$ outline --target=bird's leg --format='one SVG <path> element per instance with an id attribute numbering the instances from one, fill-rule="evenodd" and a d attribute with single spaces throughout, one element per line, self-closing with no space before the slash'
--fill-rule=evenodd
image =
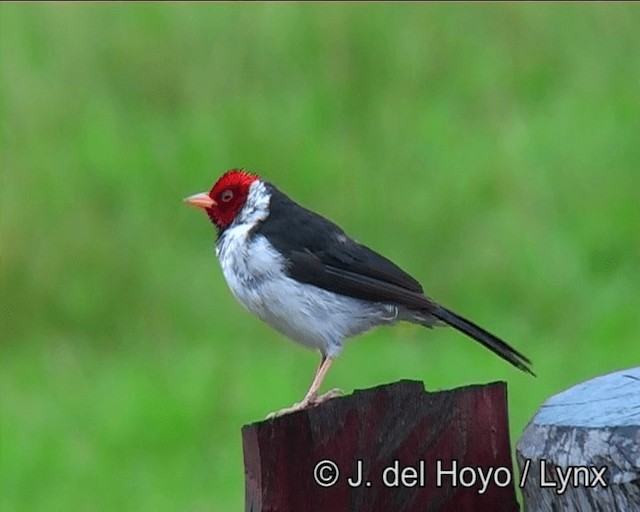
<path id="1" fill-rule="evenodd" d="M 291 407 L 283 409 L 274 413 L 270 413 L 266 418 L 272 418 L 308 407 L 317 405 L 329 399 L 342 395 L 342 391 L 338 389 L 333 389 L 326 393 L 318 397 L 318 391 L 323 381 L 325 376 L 333 361 L 333 359 L 323 355 L 320 363 L 317 369 L 311 385 L 307 393 L 302 401 L 295 404 Z"/>
<path id="2" fill-rule="evenodd" d="M 311 386 L 305 397 L 301 403 L 301 407 L 305 407 L 308 405 L 318 405 L 330 399 L 343 395 L 342 390 L 335 388 L 319 396 L 317 394 L 327 372 L 333 361 L 333 359 L 323 356 Z"/>
<path id="3" fill-rule="evenodd" d="M 300 404 L 302 408 L 312 403 L 314 403 L 317 398 L 317 394 L 323 380 L 333 361 L 334 360 L 323 355 L 309 390 Z"/>

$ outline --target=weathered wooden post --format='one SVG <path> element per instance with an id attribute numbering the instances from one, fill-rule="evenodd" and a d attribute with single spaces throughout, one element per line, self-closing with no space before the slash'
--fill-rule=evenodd
<path id="1" fill-rule="evenodd" d="M 502 383 L 472 386 L 448 391 L 425 392 L 422 382 L 402 381 L 397 383 L 356 392 L 352 395 L 332 400 L 317 407 L 246 426 L 242 429 L 245 469 L 246 510 L 254 512 L 374 512 L 475 511 L 510 512 L 519 510 L 514 491 L 506 405 L 506 385 Z"/>
<path id="2" fill-rule="evenodd" d="M 524 483 L 523 495 L 526 512 L 566 511 L 571 512 L 610 511 L 640 512 L 640 367 L 599 377 L 578 385 L 552 397 L 544 403 L 527 427 L 517 444 L 517 458 Z"/>

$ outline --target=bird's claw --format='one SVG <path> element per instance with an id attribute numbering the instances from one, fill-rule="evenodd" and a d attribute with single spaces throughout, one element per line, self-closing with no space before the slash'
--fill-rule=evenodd
<path id="1" fill-rule="evenodd" d="M 314 398 L 310 403 L 314 406 L 318 405 L 334 398 L 344 396 L 344 392 L 338 388 L 334 388 L 323 394 Z"/>
<path id="2" fill-rule="evenodd" d="M 281 416 L 308 408 L 317 406 L 327 401 L 344 395 L 344 393 L 341 389 L 335 388 L 319 396 L 301 401 L 292 405 L 293 406 L 269 413 L 266 417 L 267 420 L 274 419 Z"/>
<path id="3" fill-rule="evenodd" d="M 275 411 L 268 414 L 265 419 L 270 420 L 274 419 L 287 414 L 293 412 L 303 409 L 304 407 L 300 407 L 302 402 L 293 404 L 293 406 Z"/>

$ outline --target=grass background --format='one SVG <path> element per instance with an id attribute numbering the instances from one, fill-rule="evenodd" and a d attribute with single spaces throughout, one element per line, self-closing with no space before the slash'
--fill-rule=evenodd
<path id="1" fill-rule="evenodd" d="M 494 331 L 534 359 L 537 380 L 523 375 L 457 333 L 405 325 L 376 331 L 350 343 L 327 377 L 325 388 L 340 386 L 347 392 L 404 378 L 424 380 L 430 390 L 496 380 L 508 380 L 513 441 L 545 398 L 587 378 L 638 364 L 640 276 L 640 10 L 636 4 L 497 5 L 410 4 L 190 4 L 2 4 L 1 19 L 2 216 L 0 333 L 2 409 L 1 508 L 7 511 L 96 510 L 240 510 L 244 499 L 240 427 L 303 397 L 317 363 L 317 355 L 298 348 L 245 312 L 231 297 L 213 254 L 214 231 L 203 215 L 182 205 L 183 196 L 207 189 L 225 169 L 242 166 L 262 174 L 301 203 L 332 218 L 362 242 L 384 253 L 417 277 L 433 297 Z"/>

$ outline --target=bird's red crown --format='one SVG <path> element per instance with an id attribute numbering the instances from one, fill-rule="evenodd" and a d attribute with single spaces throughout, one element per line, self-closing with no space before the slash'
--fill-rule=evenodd
<path id="1" fill-rule="evenodd" d="M 259 176 L 250 173 L 243 169 L 233 169 L 224 173 L 213 186 L 208 195 L 217 202 L 218 200 L 217 196 L 227 188 L 232 187 L 239 187 L 248 189 L 253 182 L 259 179 Z"/>
<path id="2" fill-rule="evenodd" d="M 258 180 L 259 176 L 250 173 L 241 169 L 232 169 L 222 175 L 208 193 L 209 197 L 216 203 L 211 207 L 206 210 L 209 217 L 216 226 L 221 229 L 228 227 L 245 204 L 251 184 Z"/>

